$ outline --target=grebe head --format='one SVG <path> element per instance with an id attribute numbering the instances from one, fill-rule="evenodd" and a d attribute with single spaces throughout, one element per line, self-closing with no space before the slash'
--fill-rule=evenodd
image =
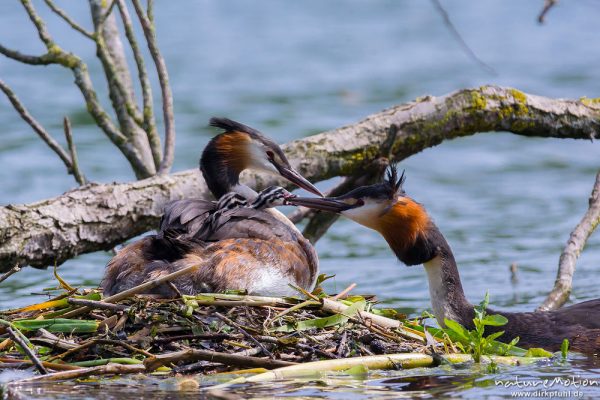
<path id="1" fill-rule="evenodd" d="M 296 197 L 297 196 L 289 192 L 285 189 L 281 187 L 277 186 L 271 186 L 261 191 L 250 206 L 256 209 L 262 209 L 288 205 L 288 200 Z"/>
<path id="2" fill-rule="evenodd" d="M 299 187 L 317 195 L 322 196 L 319 190 L 295 170 L 292 167 L 280 147 L 274 142 L 263 135 L 257 130 L 226 118 L 218 118 L 212 117 L 209 125 L 226 130 L 210 141 L 204 150 L 200 162 L 200 168 L 209 188 L 217 198 L 232 190 L 242 192 L 249 188 L 240 189 L 239 178 L 240 173 L 246 169 L 252 169 L 282 176 Z"/>
<path id="3" fill-rule="evenodd" d="M 421 263 L 433 253 L 435 249 L 426 249 L 425 254 L 414 254 L 414 250 L 420 250 L 424 246 L 429 246 L 428 234 L 437 230 L 431 221 L 423 206 L 406 195 L 402 187 L 405 180 L 404 172 L 399 176 L 395 165 L 390 165 L 386 177 L 381 183 L 357 188 L 341 196 L 326 198 L 309 198 L 297 197 L 286 200 L 291 204 L 321 210 L 340 213 L 356 222 L 379 232 L 386 240 L 399 259 L 409 265 Z"/>

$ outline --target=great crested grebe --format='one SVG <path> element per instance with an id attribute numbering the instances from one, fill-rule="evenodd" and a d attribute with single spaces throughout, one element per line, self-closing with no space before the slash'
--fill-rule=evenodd
<path id="1" fill-rule="evenodd" d="M 260 192 L 253 202 L 248 203 L 239 194 L 225 195 L 225 201 L 219 201 L 221 207 L 212 211 L 205 220 L 205 224 L 193 239 L 173 236 L 178 231 L 170 230 L 163 233 L 169 238 L 158 238 L 153 245 L 160 247 L 160 251 L 170 252 L 174 260 L 157 260 L 148 264 L 141 275 L 136 278 L 141 282 L 156 278 L 195 264 L 200 265 L 192 274 L 171 281 L 182 294 L 192 294 L 200 292 L 220 292 L 230 289 L 243 289 L 252 294 L 292 295 L 297 293 L 289 284 L 311 290 L 314 286 L 318 271 L 318 262 L 315 250 L 299 233 L 274 217 L 266 210 L 277 206 L 286 205 L 286 200 L 294 196 L 281 187 L 270 187 Z M 175 291 L 169 285 L 163 285 L 154 289 L 152 293 L 168 296 L 176 295 Z"/>
<path id="2" fill-rule="evenodd" d="M 339 213 L 362 225 L 375 230 L 382 235 L 399 260 L 409 266 L 423 264 L 427 273 L 432 307 L 438 323 L 444 327 L 444 318 L 458 322 L 469 329 L 473 328 L 474 309 L 465 296 L 454 257 L 449 245 L 422 205 L 407 196 L 402 188 L 404 174 L 399 177 L 393 164 L 382 183 L 357 188 L 344 195 L 333 198 L 304 198 L 298 197 L 287 199 L 289 203 L 316 209 Z M 573 350 L 588 353 L 600 353 L 600 298 L 551 311 L 513 313 L 493 310 L 487 312 L 504 316 L 509 320 L 506 325 L 498 327 L 487 327 L 485 332 L 505 331 L 499 340 L 507 342 L 518 336 L 518 345 L 525 348 L 540 347 L 553 351 L 558 351 L 564 338 L 568 339 Z"/>
<path id="3" fill-rule="evenodd" d="M 322 196 L 319 190 L 292 168 L 281 148 L 274 142 L 263 135 L 257 130 L 226 118 L 213 118 L 209 121 L 211 126 L 221 128 L 224 132 L 216 136 L 208 143 L 203 152 L 200 161 L 200 169 L 209 189 L 216 199 L 230 192 L 236 192 L 251 201 L 256 197 L 257 193 L 249 187 L 238 182 L 240 175 L 244 170 L 249 169 L 280 175 L 301 188 L 318 195 Z M 215 208 L 215 203 L 201 199 L 185 199 L 175 201 L 166 205 L 160 227 L 161 231 L 174 228 L 182 230 L 191 235 L 195 234 L 202 224 L 205 213 Z M 291 226 L 296 228 L 284 215 L 275 209 L 269 209 L 271 213 Z"/>
<path id="4" fill-rule="evenodd" d="M 288 284 L 294 284 L 308 290 L 312 289 L 318 272 L 318 261 L 313 248 L 292 223 L 280 212 L 273 208 L 262 210 L 241 210 L 206 243 L 197 237 L 219 203 L 201 199 L 186 199 L 172 202 L 166 206 L 158 234 L 145 237 L 125 247 L 108 263 L 101 286 L 107 296 L 133 287 L 143 282 L 148 276 L 150 265 L 155 276 L 158 272 L 157 265 L 167 266 L 179 260 L 178 266 L 185 264 L 185 260 L 203 265 L 190 280 L 199 282 L 196 291 L 206 291 L 206 285 L 200 283 L 209 269 L 215 272 L 211 287 L 246 290 L 250 293 L 280 295 L 291 294 L 293 290 Z M 257 192 L 239 182 L 240 173 L 246 169 L 255 169 L 279 174 L 298 186 L 318 195 L 323 195 L 313 185 L 294 170 L 278 145 L 252 128 L 225 118 L 211 118 L 210 125 L 226 130 L 210 141 L 204 150 L 200 162 L 200 168 L 209 188 L 217 200 L 225 194 L 233 192 L 250 202 L 256 200 Z"/>

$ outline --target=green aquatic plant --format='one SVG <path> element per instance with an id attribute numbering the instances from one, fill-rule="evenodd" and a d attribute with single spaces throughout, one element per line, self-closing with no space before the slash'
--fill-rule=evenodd
<path id="1" fill-rule="evenodd" d="M 563 361 L 567 361 L 568 352 L 569 346 L 569 340 L 565 338 L 562 343 L 561 346 L 561 353 L 562 359 Z"/>
<path id="2" fill-rule="evenodd" d="M 504 355 L 510 352 L 511 348 L 518 343 L 519 337 L 514 338 L 509 344 L 506 344 L 495 340 L 503 335 L 504 331 L 495 332 L 486 336 L 485 331 L 486 326 L 503 326 L 508 322 L 507 318 L 498 314 L 494 314 L 488 315 L 486 311 L 489 301 L 489 295 L 486 291 L 485 297 L 479 305 L 474 307 L 475 315 L 473 321 L 475 329 L 469 330 L 456 321 L 444 319 L 446 327 L 444 330 L 454 341 L 457 346 L 462 352 L 473 355 L 474 362 L 480 362 L 482 355 L 486 355 L 495 354 Z"/>

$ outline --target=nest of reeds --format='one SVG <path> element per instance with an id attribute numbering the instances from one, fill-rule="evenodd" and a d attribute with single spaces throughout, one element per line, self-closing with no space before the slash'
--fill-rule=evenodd
<path id="1" fill-rule="evenodd" d="M 90 374 L 165 371 L 177 373 L 213 373 L 256 368 L 272 369 L 306 362 L 383 354 L 425 352 L 424 335 L 417 325 L 407 325 L 401 321 L 406 317 L 393 310 L 378 307 L 374 298 L 366 296 L 347 296 L 330 297 L 322 294 L 299 293 L 298 298 L 283 298 L 248 296 L 240 294 L 204 294 L 166 299 L 160 299 L 132 292 L 103 299 L 98 291 L 73 289 L 59 278 L 63 292 L 45 302 L 14 310 L 0 312 L 0 368 L 36 368 L 42 373 L 64 371 L 56 378 L 85 376 Z"/>

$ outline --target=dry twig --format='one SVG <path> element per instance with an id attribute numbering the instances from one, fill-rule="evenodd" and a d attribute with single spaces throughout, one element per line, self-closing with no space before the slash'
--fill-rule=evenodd
<path id="1" fill-rule="evenodd" d="M 18 265 L 15 265 L 15 266 L 5 273 L 1 275 L 0 276 L 0 283 L 7 279 L 8 278 L 12 275 L 20 271 L 21 269 L 22 268 Z"/>
<path id="2" fill-rule="evenodd" d="M 588 209 L 576 227 L 571 233 L 568 241 L 559 259 L 559 267 L 556 280 L 553 288 L 544 301 L 538 308 L 537 311 L 546 311 L 560 308 L 568 299 L 572 288 L 572 281 L 575 270 L 577 260 L 589 237 L 600 223 L 600 169 L 596 176 L 595 182 L 590 196 Z"/>
<path id="3" fill-rule="evenodd" d="M 462 37 L 452 22 L 447 12 L 442 5 L 439 0 L 431 0 L 434 5 L 436 9 L 442 17 L 447 27 L 455 38 L 465 53 L 473 60 L 483 69 L 487 72 L 493 75 L 497 75 L 496 70 L 480 59 L 468 45 Z"/>
<path id="4" fill-rule="evenodd" d="M 167 174 L 171 168 L 174 158 L 175 130 L 173 106 L 173 101 L 166 64 L 157 46 L 154 25 L 152 21 L 152 6 L 150 1 L 148 4 L 148 15 L 144 11 L 139 0 L 132 0 L 135 9 L 143 29 L 150 53 L 155 63 L 160 84 L 163 103 L 163 114 L 165 129 L 163 158 L 158 173 L 161 174 Z"/>
<path id="5" fill-rule="evenodd" d="M 13 341 L 20 346 L 23 351 L 35 366 L 42 375 L 48 374 L 48 372 L 39 359 L 24 340 L 22 338 L 15 330 L 13 330 L 11 326 L 7 326 L 6 329 L 7 332 Z"/>
<path id="6" fill-rule="evenodd" d="M 558 0 L 544 0 L 544 5 L 542 10 L 538 16 L 538 23 L 542 24 L 545 22 L 545 18 L 546 14 L 550 11 L 550 9 L 558 3 Z"/>
<path id="7" fill-rule="evenodd" d="M 232 354 L 221 353 L 207 350 L 188 349 L 176 352 L 163 354 L 152 357 L 145 360 L 144 364 L 149 371 L 152 371 L 163 365 L 185 361 L 185 362 L 202 360 L 220 363 L 227 365 L 242 367 L 273 369 L 297 364 L 290 362 L 277 360 L 265 359 L 255 357 Z"/>

